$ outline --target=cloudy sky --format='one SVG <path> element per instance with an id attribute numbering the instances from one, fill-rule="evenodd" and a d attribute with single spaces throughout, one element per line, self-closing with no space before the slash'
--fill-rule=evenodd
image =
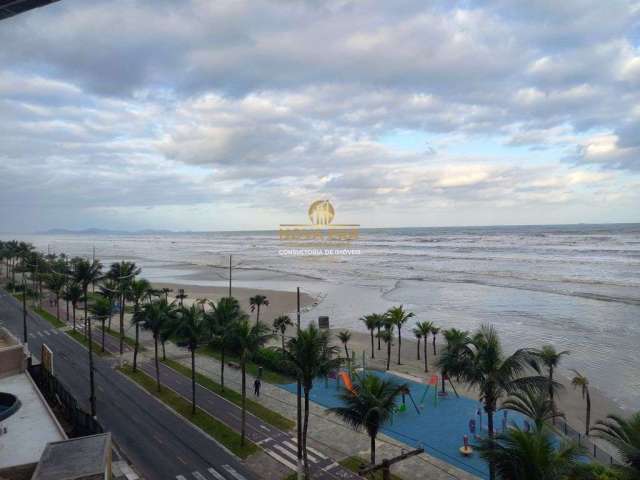
<path id="1" fill-rule="evenodd" d="M 306 221 L 306 206 L 315 199 L 328 198 L 336 205 L 336 222 L 378 226 L 525 224 L 640 221 L 640 2 L 636 0 L 439 1 L 389 0 L 217 0 L 65 0 L 0 23 L 0 231 L 32 231 L 55 227 L 156 228 L 204 230 L 274 228 L 280 223 Z"/>

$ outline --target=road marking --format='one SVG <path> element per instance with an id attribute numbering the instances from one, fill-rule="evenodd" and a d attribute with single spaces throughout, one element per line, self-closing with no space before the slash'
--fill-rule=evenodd
<path id="1" fill-rule="evenodd" d="M 286 449 L 280 445 L 274 444 L 273 447 L 274 448 L 278 450 L 290 458 L 296 461 L 297 461 L 297 451 L 295 454 L 292 452 Z"/>
<path id="2" fill-rule="evenodd" d="M 182 463 L 186 465 L 186 462 L 179 456 L 177 456 L 177 459 Z"/>
<path id="3" fill-rule="evenodd" d="M 207 480 L 199 471 L 196 471 L 192 472 L 192 474 L 197 480 Z"/>
<path id="4" fill-rule="evenodd" d="M 260 428 L 261 428 L 268 432 L 271 430 L 264 425 L 260 424 Z"/>
<path id="5" fill-rule="evenodd" d="M 176 478 L 178 480 L 188 480 L 182 475 L 177 475 Z"/>
<path id="6" fill-rule="evenodd" d="M 270 456 L 280 463 L 295 471 L 297 470 L 297 469 L 296 465 L 269 449 L 265 449 L 265 452 Z"/>
<path id="7" fill-rule="evenodd" d="M 314 457 L 314 455 L 322 459 L 327 459 L 327 457 L 308 446 L 307 447 L 307 456 L 313 463 L 317 463 L 318 461 L 319 460 Z M 282 443 L 293 450 L 296 451 L 296 457 L 297 455 L 297 442 L 296 440 L 296 445 L 292 444 L 293 443 L 287 441 L 283 441 Z"/>
<path id="8" fill-rule="evenodd" d="M 229 465 L 224 464 L 223 467 L 228 473 L 238 480 L 246 480 L 246 478 Z"/>
<path id="9" fill-rule="evenodd" d="M 211 473 L 216 480 L 226 480 L 222 475 L 213 468 L 208 468 L 209 473 Z"/>
<path id="10" fill-rule="evenodd" d="M 48 336 L 49 334 L 50 336 L 50 331 L 48 330 L 44 331 L 43 333 Z"/>
<path id="11" fill-rule="evenodd" d="M 158 437 L 158 436 L 154 434 L 153 437 L 158 443 L 163 444 L 165 443 Z"/>
<path id="12" fill-rule="evenodd" d="M 340 466 L 337 462 L 336 462 L 331 463 L 331 464 L 324 468 L 325 471 L 327 471 Z"/>

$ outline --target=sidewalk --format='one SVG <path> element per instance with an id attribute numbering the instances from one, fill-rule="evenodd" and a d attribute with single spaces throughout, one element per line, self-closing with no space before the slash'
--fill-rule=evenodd
<path id="1" fill-rule="evenodd" d="M 339 461 L 347 457 L 358 456 L 366 460 L 369 456 L 369 439 L 366 433 L 356 432 L 328 413 L 325 408 L 311 402 L 309 425 L 308 442 L 313 449 Z M 478 480 L 476 477 L 427 454 L 421 454 L 394 465 L 392 472 L 407 480 L 427 479 L 432 480 Z M 263 382 L 259 401 L 268 408 L 295 421 L 296 411 L 296 396 L 277 386 Z M 377 459 L 390 458 L 413 448 L 385 435 L 380 433 L 377 440 Z M 220 373 L 218 360 L 205 356 L 196 356 L 196 370 L 218 382 Z M 227 367 L 225 371 L 225 385 L 237 391 L 241 389 L 241 375 L 239 370 Z M 167 355 L 190 369 L 190 357 L 187 351 L 174 346 L 171 350 L 167 349 Z M 247 374 L 247 385 L 252 385 L 255 378 Z M 256 397 L 249 393 L 248 397 L 257 402 Z"/>

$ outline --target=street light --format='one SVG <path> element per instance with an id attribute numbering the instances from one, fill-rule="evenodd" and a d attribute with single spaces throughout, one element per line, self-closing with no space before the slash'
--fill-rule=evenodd
<path id="1" fill-rule="evenodd" d="M 90 381 L 90 395 L 89 400 L 90 402 L 91 416 L 95 418 L 96 416 L 96 407 L 95 388 L 94 377 L 93 354 L 93 348 L 92 333 L 91 322 L 92 316 L 88 316 L 87 325 L 88 332 L 89 354 L 89 365 L 90 373 L 89 371 Z"/>

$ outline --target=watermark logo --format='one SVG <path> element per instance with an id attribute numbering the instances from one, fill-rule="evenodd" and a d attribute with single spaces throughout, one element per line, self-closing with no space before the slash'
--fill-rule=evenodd
<path id="1" fill-rule="evenodd" d="M 336 216 L 336 210 L 330 201 L 326 199 L 313 201 L 307 210 L 310 223 L 300 224 L 279 224 L 279 239 L 287 242 L 302 242 L 310 248 L 280 250 L 280 255 L 295 256 L 346 255 L 360 254 L 360 251 L 346 248 L 336 248 L 339 242 L 347 243 L 358 239 L 360 224 L 341 224 L 333 223 Z"/>

